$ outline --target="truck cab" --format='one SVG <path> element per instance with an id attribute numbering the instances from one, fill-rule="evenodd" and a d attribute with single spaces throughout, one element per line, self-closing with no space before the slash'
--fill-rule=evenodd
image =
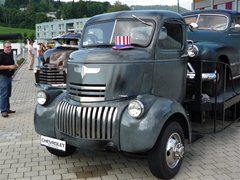
<path id="1" fill-rule="evenodd" d="M 58 156 L 66 156 L 72 154 L 76 148 L 86 147 L 100 149 L 108 149 L 130 153 L 147 154 L 150 170 L 156 177 L 169 179 L 175 176 L 179 170 L 184 156 L 185 139 L 191 140 L 191 129 L 187 114 L 183 106 L 186 90 L 187 56 L 186 24 L 181 15 L 168 11 L 124 11 L 94 16 L 87 21 L 84 28 L 80 45 L 80 49 L 71 53 L 67 63 L 67 73 L 66 90 L 52 87 L 39 91 L 37 97 L 38 103 L 35 110 L 34 121 L 35 129 L 41 136 L 41 144 L 46 146 L 49 152 Z"/>

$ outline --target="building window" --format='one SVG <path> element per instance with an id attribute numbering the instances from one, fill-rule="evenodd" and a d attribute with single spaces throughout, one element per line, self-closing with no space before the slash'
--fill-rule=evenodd
<path id="1" fill-rule="evenodd" d="M 227 2 L 225 7 L 226 9 L 230 9 L 231 11 L 232 7 L 232 2 Z"/>

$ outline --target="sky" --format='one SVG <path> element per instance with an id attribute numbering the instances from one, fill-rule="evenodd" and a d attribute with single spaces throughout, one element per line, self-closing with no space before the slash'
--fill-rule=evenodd
<path id="1" fill-rule="evenodd" d="M 121 3 L 126 4 L 129 6 L 134 5 L 171 5 L 169 6 L 173 5 L 177 5 L 178 0 L 119 0 Z M 179 4 L 180 6 L 185 8 L 189 10 L 191 10 L 191 3 L 194 1 L 192 0 L 179 0 Z M 107 1 L 111 3 L 109 4 L 114 4 L 116 0 L 92 0 L 95 1 L 103 2 Z M 72 2 L 73 0 L 60 0 L 63 1 L 68 2 Z M 74 0 L 76 2 L 79 0 Z"/>

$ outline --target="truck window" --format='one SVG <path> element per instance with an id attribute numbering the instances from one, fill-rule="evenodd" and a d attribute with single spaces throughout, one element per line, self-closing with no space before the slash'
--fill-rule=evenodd
<path id="1" fill-rule="evenodd" d="M 177 49 L 182 49 L 183 43 L 183 32 L 181 24 L 173 23 L 164 23 L 163 27 L 160 29 L 158 41 L 158 45 L 160 49 L 168 50 Z"/>
<path id="2" fill-rule="evenodd" d="M 83 47 L 91 46 L 110 45 L 115 45 L 115 40 L 116 36 L 129 36 L 130 38 L 130 43 L 134 45 L 139 46 L 145 47 L 149 45 L 151 41 L 155 24 L 151 21 L 145 21 L 148 23 L 144 23 L 135 19 L 119 19 L 121 20 L 117 20 L 108 22 L 101 22 L 94 24 L 88 25 L 85 29 L 83 36 Z"/>

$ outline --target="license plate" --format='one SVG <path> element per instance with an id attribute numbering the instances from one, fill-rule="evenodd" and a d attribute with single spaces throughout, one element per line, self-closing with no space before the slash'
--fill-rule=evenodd
<path id="1" fill-rule="evenodd" d="M 51 148 L 63 151 L 66 151 L 66 142 L 61 140 L 56 139 L 44 136 L 41 136 L 41 145 L 48 146 L 46 147 L 51 147 Z"/>

